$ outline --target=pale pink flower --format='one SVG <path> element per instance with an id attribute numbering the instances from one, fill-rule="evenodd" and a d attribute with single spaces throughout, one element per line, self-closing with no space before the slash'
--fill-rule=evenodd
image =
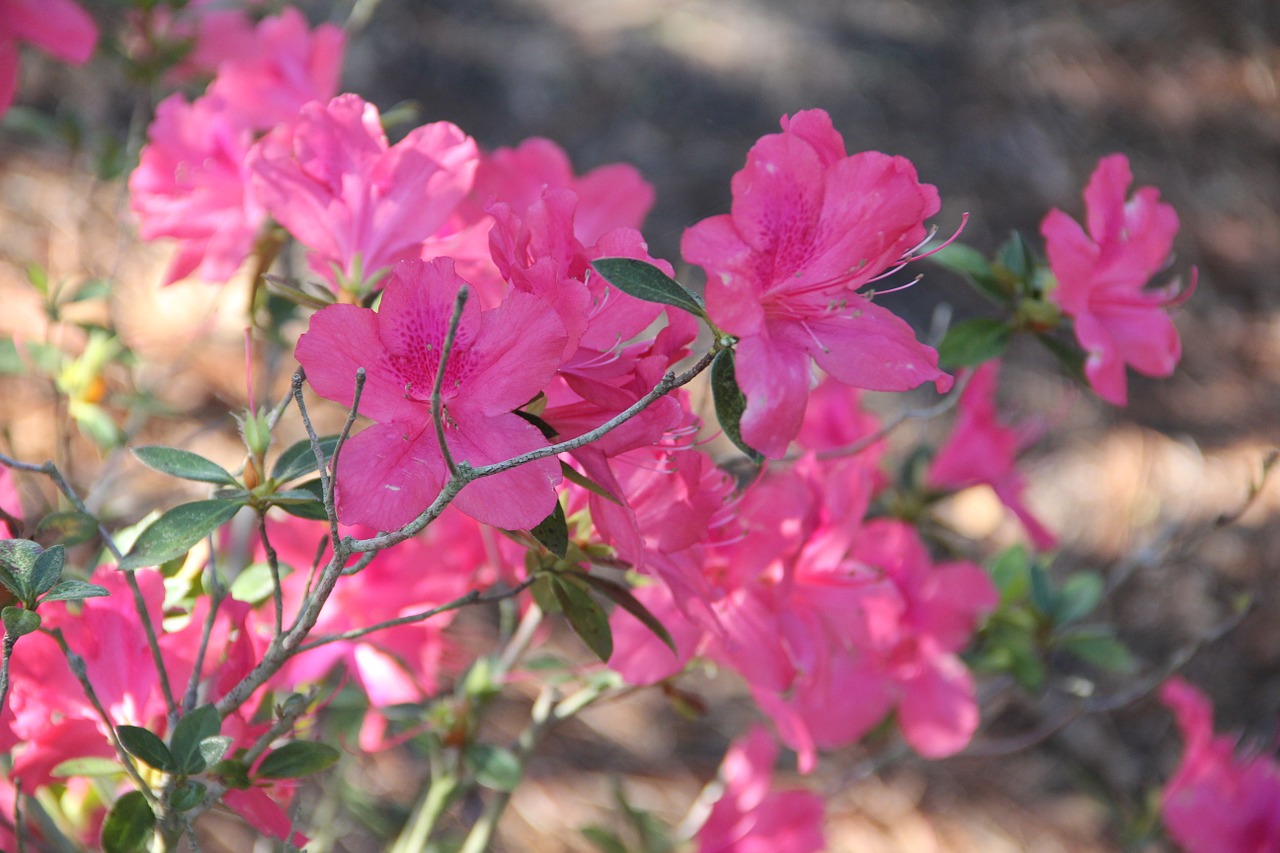
<path id="1" fill-rule="evenodd" d="M 1173 712 L 1187 746 L 1178 769 L 1164 791 L 1161 804 L 1163 821 L 1172 839 L 1188 853 L 1266 853 L 1280 849 L 1280 764 L 1261 753 L 1235 755 L 1236 739 L 1229 736 L 1214 737 L 1212 707 L 1205 696 L 1181 678 L 1172 678 L 1161 687 L 1160 698 Z"/>
<path id="2" fill-rule="evenodd" d="M 714 323 L 737 338 L 735 375 L 748 401 L 740 426 L 745 443 L 769 457 L 781 457 L 800 428 L 812 379 L 811 360 L 840 382 L 868 390 L 902 391 L 932 380 L 941 391 L 951 386 L 951 378 L 937 368 L 936 352 L 918 342 L 908 324 L 856 290 L 901 264 L 926 237 L 924 220 L 940 209 L 935 187 L 919 183 L 914 166 L 904 158 L 869 152 L 847 156 L 843 140 L 824 111 L 811 109 L 782 120 L 783 132 L 762 137 L 749 152 L 746 166 L 734 176 L 732 213 L 706 219 L 686 231 L 681 245 L 684 258 L 707 269 L 707 308 Z"/>
<path id="3" fill-rule="evenodd" d="M 223 46 L 228 50 L 217 64 L 217 73 L 208 93 L 220 99 L 247 124 L 257 130 L 267 130 L 279 124 L 293 121 L 304 104 L 316 100 L 327 101 L 337 93 L 345 45 L 345 35 L 339 27 L 325 22 L 312 30 L 301 12 L 293 7 L 285 7 L 278 16 L 265 18 L 254 28 L 252 43 L 243 44 L 233 22 L 214 18 L 210 25 L 220 25 L 232 30 L 236 38 Z"/>
<path id="4" fill-rule="evenodd" d="M 723 762 L 720 773 L 725 789 L 697 834 L 699 853 L 815 853 L 826 848 L 823 830 L 824 804 L 820 796 L 803 789 L 773 790 L 772 774 L 778 751 L 777 746 L 764 728 L 756 727 L 732 744 Z"/>
<path id="5" fill-rule="evenodd" d="M 379 312 L 342 304 L 328 306 L 312 317 L 309 330 L 300 339 L 295 352 L 316 392 L 343 405 L 352 404 L 356 369 L 363 366 L 368 374 L 359 411 L 377 422 L 352 438 L 343 450 L 338 475 L 338 513 L 343 522 L 390 530 L 411 520 L 434 500 L 449 476 L 429 411 L 431 394 L 457 291 L 466 283 L 456 276 L 449 258 L 432 262 L 404 261 L 389 276 Z M 553 376 L 564 348 L 564 326 L 541 298 L 513 291 L 498 308 L 486 311 L 469 301 L 461 320 L 442 389 L 446 439 L 455 460 L 483 466 L 547 445 L 540 431 L 511 411 L 533 399 Z M 561 475 L 558 461 L 547 458 L 469 484 L 456 498 L 455 505 L 474 519 L 508 529 L 529 529 L 552 512 Z"/>
<path id="6" fill-rule="evenodd" d="M 358 286 L 375 280 L 395 262 L 419 256 L 423 240 L 444 226 L 454 208 L 470 189 L 478 159 L 475 142 L 452 123 L 438 122 L 415 129 L 394 146 L 388 144 L 375 106 L 350 93 L 326 103 L 313 102 L 304 106 L 296 123 L 274 129 L 255 146 L 247 161 L 251 186 L 261 205 L 308 249 L 311 268 L 333 284 Z"/>
<path id="7" fill-rule="evenodd" d="M 252 251 L 264 215 L 247 192 L 244 162 L 253 140 L 253 131 L 219 100 L 206 95 L 189 104 L 177 93 L 160 102 L 138 165 L 129 178 L 132 211 L 138 216 L 140 236 L 145 240 L 172 238 L 178 240 L 178 251 L 164 278 L 165 285 L 190 276 L 213 282 L 226 282 Z"/>
<path id="8" fill-rule="evenodd" d="M 19 43 L 25 42 L 62 61 L 75 65 L 83 65 L 92 54 L 98 40 L 98 28 L 91 16 L 73 0 L 0 0 L 0 116 L 7 110 L 14 100 L 18 83 Z"/>
<path id="9" fill-rule="evenodd" d="M 977 368 L 960 398 L 958 416 L 950 437 L 939 449 L 928 469 L 927 480 L 931 486 L 949 490 L 959 490 L 982 484 L 989 485 L 1000 499 L 1019 519 L 1036 548 L 1045 551 L 1054 547 L 1057 538 L 1030 513 L 1023 500 L 1027 480 L 1017 466 L 1017 455 L 1039 436 L 1041 429 L 1034 424 L 1017 427 L 1000 422 L 996 408 L 996 391 L 1000 363 L 992 361 Z"/>
<path id="10" fill-rule="evenodd" d="M 1173 207 L 1160 202 L 1157 188 L 1141 187 L 1126 201 L 1126 192 L 1133 179 L 1126 156 L 1117 153 L 1101 159 L 1084 191 L 1087 231 L 1061 210 L 1051 210 L 1040 225 L 1051 267 L 1058 284 L 1048 295 L 1074 322 L 1075 333 L 1086 354 L 1085 371 L 1090 384 L 1102 398 L 1118 406 L 1127 404 L 1126 364 L 1145 376 L 1169 377 L 1180 358 L 1182 342 L 1165 308 L 1178 299 L 1178 283 L 1156 290 L 1144 290 L 1151 277 L 1167 265 L 1179 222 Z"/>

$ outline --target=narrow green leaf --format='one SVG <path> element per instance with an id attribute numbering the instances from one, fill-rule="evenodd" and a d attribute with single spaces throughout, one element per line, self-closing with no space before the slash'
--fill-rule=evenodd
<path id="1" fill-rule="evenodd" d="M 283 778 L 295 778 L 310 775 L 326 769 L 336 763 L 341 754 L 334 748 L 322 743 L 307 741 L 293 741 L 268 754 L 259 766 L 256 774 L 258 778 L 278 779 Z"/>
<path id="2" fill-rule="evenodd" d="M 1064 634 L 1059 638 L 1059 648 L 1068 653 L 1082 660 L 1104 669 L 1121 673 L 1131 672 L 1136 668 L 1136 664 L 1126 646 L 1115 637 L 1107 627 L 1082 627 Z"/>
<path id="3" fill-rule="evenodd" d="M 637 619 L 651 631 L 678 656 L 678 650 L 673 639 L 664 625 L 637 599 L 629 588 L 612 580 L 585 572 L 567 572 L 578 578 L 609 598 Z"/>
<path id="4" fill-rule="evenodd" d="M 562 559 L 567 555 L 569 540 L 569 535 L 566 519 L 563 508 L 557 500 L 554 510 L 541 522 L 530 530 L 535 539 L 549 551 Z"/>
<path id="5" fill-rule="evenodd" d="M 243 504 L 237 502 L 206 500 L 184 504 L 169 510 L 140 534 L 131 551 L 120 563 L 120 569 L 133 569 L 149 566 L 156 566 L 185 553 L 195 544 L 233 517 Z"/>
<path id="6" fill-rule="evenodd" d="M 77 400 L 72 400 L 66 409 L 83 435 L 105 450 L 113 449 L 121 445 L 125 438 L 122 430 L 108 410 L 96 404 Z"/>
<path id="7" fill-rule="evenodd" d="M 1038 562 L 1032 562 L 1029 567 L 1032 604 L 1045 616 L 1050 616 L 1056 611 L 1058 600 L 1058 593 L 1053 587 L 1048 571 L 1044 565 Z"/>
<path id="8" fill-rule="evenodd" d="M 946 269 L 966 276 L 991 275 L 991 266 L 985 255 L 970 246 L 958 242 L 954 242 L 928 255 L 928 260 Z"/>
<path id="9" fill-rule="evenodd" d="M 316 471 L 318 468 L 314 452 L 309 438 L 297 442 L 282 452 L 273 465 L 270 476 L 278 482 L 284 483 Z M 319 442 L 327 464 L 331 458 L 338 441 L 339 435 L 320 437 Z"/>
<path id="10" fill-rule="evenodd" d="M 208 765 L 200 750 L 201 744 L 206 738 L 217 736 L 221 725 L 221 718 L 214 705 L 206 704 L 196 708 L 182 717 L 175 726 L 170 741 L 170 748 L 175 770 L 180 773 L 193 774 L 202 772 Z"/>
<path id="11" fill-rule="evenodd" d="M 40 615 L 35 611 L 7 605 L 0 613 L 6 635 L 11 638 L 16 639 L 39 630 L 42 621 Z"/>
<path id="12" fill-rule="evenodd" d="M 65 564 L 65 548 L 61 545 L 55 545 L 41 553 L 36 560 L 32 569 L 31 581 L 34 593 L 39 596 L 53 588 L 60 578 Z"/>
<path id="13" fill-rule="evenodd" d="M 476 772 L 476 779 L 480 784 L 497 791 L 510 792 L 519 784 L 522 776 L 522 767 L 513 752 L 508 749 L 488 744 L 477 743 L 469 747 L 466 752 L 468 758 Z"/>
<path id="14" fill-rule="evenodd" d="M 1061 589 L 1057 606 L 1053 614 L 1054 622 L 1060 625 L 1067 625 L 1092 613 L 1100 602 L 1106 586 L 1101 576 L 1094 572 L 1078 572 L 1068 578 Z"/>
<path id="15" fill-rule="evenodd" d="M 553 594 L 574 631 L 601 660 L 607 663 L 613 652 L 613 641 L 607 615 L 601 605 L 582 588 L 557 576 L 551 576 L 551 585 Z"/>
<path id="16" fill-rule="evenodd" d="M 992 318 L 976 318 L 951 325 L 938 348 L 938 362 L 940 369 L 951 370 L 960 367 L 973 367 L 1002 355 L 1012 339 L 1012 330 L 1007 324 Z"/>
<path id="17" fill-rule="evenodd" d="M 98 535 L 97 523 L 94 518 L 74 510 L 69 510 L 51 513 L 40 520 L 33 535 L 45 542 L 57 542 L 69 547 L 89 541 Z"/>
<path id="18" fill-rule="evenodd" d="M 612 494 L 602 485 L 597 483 L 572 467 L 562 460 L 561 465 L 562 474 L 565 479 L 621 507 L 624 503 L 617 497 Z"/>
<path id="19" fill-rule="evenodd" d="M 119 725 L 117 731 L 121 742 L 129 753 L 154 768 L 166 771 L 176 770 L 170 750 L 159 737 L 145 728 L 128 725 Z"/>
<path id="20" fill-rule="evenodd" d="M 102 849 L 107 853 L 135 853 L 145 849 L 151 838 L 157 820 L 146 798 L 140 791 L 130 791 L 118 799 L 112 807 L 103 825 L 101 837 Z"/>
<path id="21" fill-rule="evenodd" d="M 90 279 L 80 284 L 65 302 L 73 303 L 108 297 L 112 291 L 112 283 L 102 279 Z"/>
<path id="22" fill-rule="evenodd" d="M 54 586 L 50 592 L 43 596 L 40 602 L 61 601 L 73 601 L 96 597 L 101 597 L 109 595 L 109 590 L 102 586 L 75 579 L 64 579 Z"/>
<path id="23" fill-rule="evenodd" d="M 109 776 L 125 772 L 123 767 L 117 760 L 96 756 L 87 756 L 67 760 L 58 764 L 50 771 L 51 775 L 58 778 Z"/>
<path id="24" fill-rule="evenodd" d="M 189 780 L 185 780 L 174 787 L 170 801 L 174 809 L 178 811 L 187 811 L 201 804 L 207 793 L 207 787 L 201 782 Z"/>
<path id="25" fill-rule="evenodd" d="M 232 486 L 238 485 L 236 479 L 221 466 L 195 453 L 177 448 L 158 446 L 144 446 L 132 448 L 132 452 L 137 459 L 149 468 L 182 479 Z"/>
<path id="26" fill-rule="evenodd" d="M 304 503 L 290 503 L 281 505 L 281 509 L 287 513 L 297 517 L 310 520 L 325 521 L 328 517 L 323 502 L 317 500 Z"/>
<path id="27" fill-rule="evenodd" d="M 1022 600 L 1027 594 L 1030 588 L 1029 557 L 1027 550 L 1019 545 L 1014 545 L 1000 554 L 990 568 L 992 579 L 1000 593 L 1000 602 L 1002 607 L 1016 601 Z"/>
<path id="28" fill-rule="evenodd" d="M 1013 231 L 1009 239 L 997 250 L 996 261 L 1018 279 L 1026 280 L 1037 264 L 1035 252 L 1019 231 Z"/>
<path id="29" fill-rule="evenodd" d="M 763 455 L 745 443 L 741 435 L 740 423 L 748 402 L 736 381 L 734 366 L 734 352 L 730 349 L 724 349 L 712 361 L 710 378 L 717 417 L 725 434 L 741 451 L 758 464 L 763 461 Z"/>
<path id="30" fill-rule="evenodd" d="M 625 293 L 646 301 L 675 306 L 699 317 L 706 318 L 705 306 L 700 298 L 653 265 L 637 259 L 618 257 L 596 259 L 591 265 L 605 280 Z"/>
<path id="31" fill-rule="evenodd" d="M 628 853 L 627 848 L 617 834 L 606 828 L 598 825 L 587 825 L 579 830 L 586 839 L 602 853 Z"/>

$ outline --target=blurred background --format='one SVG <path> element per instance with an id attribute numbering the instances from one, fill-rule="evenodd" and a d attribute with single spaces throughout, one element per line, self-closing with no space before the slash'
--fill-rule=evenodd
<path id="1" fill-rule="evenodd" d="M 831 798 L 832 850 L 1159 850 L 1140 833 L 1155 787 L 1168 779 L 1181 750 L 1169 716 L 1149 695 L 1153 678 L 1175 664 L 1216 699 L 1219 726 L 1271 745 L 1280 708 L 1280 489 L 1267 485 L 1234 524 L 1215 523 L 1244 506 L 1280 423 L 1280 5 L 1269 0 L 786 0 L 387 0 L 360 2 L 369 22 L 350 42 L 343 86 L 387 109 L 413 101 L 420 121 L 453 120 L 489 149 L 544 135 L 565 147 L 579 171 L 616 160 L 634 163 L 655 186 L 658 200 L 645 229 L 653 255 L 677 262 L 682 229 L 730 207 L 729 181 L 757 137 L 777 130 L 779 117 L 812 106 L 828 110 L 850 149 L 907 155 L 943 198 L 939 229 L 948 234 L 970 213 L 961 241 L 989 253 L 1016 228 L 1039 246 L 1038 224 L 1051 206 L 1082 216 L 1081 190 L 1099 157 L 1117 150 L 1130 156 L 1137 185 L 1155 185 L 1181 215 L 1175 270 L 1200 269 L 1200 289 L 1177 316 L 1186 351 L 1176 377 L 1158 382 L 1131 375 L 1131 405 L 1119 411 L 1044 375 L 1053 363 L 1033 346 L 1013 348 L 1002 394 L 1013 411 L 1051 420 L 1050 434 L 1028 459 L 1034 508 L 1064 539 L 1055 572 L 1086 568 L 1104 572 L 1112 588 L 1103 606 L 1140 662 L 1139 677 L 1092 685 L 1110 711 L 1077 715 L 1069 697 L 1051 692 L 1037 701 L 1010 700 L 994 685 L 984 730 L 970 755 L 928 764 L 901 754 L 849 750 L 814 780 Z M 185 284 L 154 293 L 167 248 L 133 244 L 119 184 L 92 178 L 93 139 L 77 154 L 9 121 L 0 130 L 0 284 L 7 332 L 28 322 L 18 288 L 28 261 L 66 270 L 105 267 L 155 313 L 149 323 L 117 317 L 139 351 L 176 352 L 200 365 L 208 387 L 177 389 L 197 419 L 243 392 L 233 332 L 192 353 L 189 341 L 217 297 L 211 288 Z M 680 721 L 661 696 L 647 696 L 566 727 L 517 797 L 506 825 L 502 850 L 590 850 L 574 827 L 608 820 L 611 778 L 622 773 L 633 799 L 676 821 L 748 716 L 732 708 L 699 725 Z M 84 128 L 127 128 L 134 92 L 100 56 L 86 74 L 26 54 L 19 103 Z M 923 282 L 885 302 L 926 330 L 939 303 L 966 317 L 980 305 L 958 278 L 931 266 Z M 390 800 L 413 797 L 412 755 L 368 758 L 368 786 Z M 955 502 L 956 523 L 1002 542 L 1014 534 L 980 493 Z M 39 446 L 39 437 L 22 433 L 23 403 L 3 402 L 11 443 Z M 349 5 L 303 4 L 314 20 L 346 18 Z M 1234 629 L 1218 637 L 1242 594 L 1253 607 Z M 85 234 L 82 224 L 105 214 L 124 230 Z M 941 434 L 945 424 L 919 424 L 907 438 Z M 711 682 L 708 695 L 732 696 L 733 687 Z"/>

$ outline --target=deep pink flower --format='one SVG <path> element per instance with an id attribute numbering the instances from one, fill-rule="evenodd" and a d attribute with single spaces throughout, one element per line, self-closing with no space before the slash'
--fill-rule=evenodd
<path id="1" fill-rule="evenodd" d="M 0 116 L 11 106 L 16 93 L 18 81 L 19 43 L 26 42 L 60 60 L 76 65 L 83 65 L 92 54 L 98 39 L 98 29 L 91 16 L 72 0 L 0 0 Z"/>
<path id="2" fill-rule="evenodd" d="M 1000 363 L 992 361 L 977 368 L 959 401 L 959 414 L 950 437 L 939 449 L 929 468 L 927 478 L 930 485 L 950 490 L 958 490 L 981 484 L 989 485 L 1004 504 L 1018 517 L 1037 549 L 1046 550 L 1054 547 L 1057 538 L 1028 511 L 1023 499 L 1027 481 L 1017 467 L 1017 456 L 1041 431 L 1035 425 L 1016 427 L 1001 423 L 996 408 L 995 399 Z"/>
<path id="3" fill-rule="evenodd" d="M 129 178 L 132 209 L 139 219 L 139 234 L 145 241 L 166 237 L 178 240 L 178 251 L 164 278 L 165 285 L 192 275 L 212 282 L 226 282 L 251 252 L 264 215 L 246 191 L 245 159 L 253 140 L 252 130 L 218 99 L 207 96 L 188 104 L 178 93 L 160 102 L 138 165 Z"/>
<path id="4" fill-rule="evenodd" d="M 825 112 L 811 109 L 782 120 L 783 133 L 763 136 L 749 152 L 746 166 L 734 176 L 732 213 L 706 219 L 686 231 L 681 245 L 685 260 L 706 268 L 708 312 L 719 327 L 740 339 L 736 349 L 737 380 L 748 401 L 741 425 L 744 441 L 769 457 L 782 456 L 800 428 L 812 379 L 811 360 L 840 382 L 869 390 L 902 391 L 932 380 L 940 391 L 950 387 L 950 377 L 938 370 L 936 352 L 918 342 L 904 321 L 856 291 L 900 262 L 927 237 L 923 221 L 940 209 L 935 187 L 920 183 L 910 161 L 874 152 L 846 155 L 843 141 Z"/>
<path id="5" fill-rule="evenodd" d="M 325 103 L 313 102 L 304 106 L 297 123 L 277 128 L 255 146 L 248 159 L 251 186 L 263 206 L 310 251 L 311 269 L 336 285 L 369 283 L 397 261 L 419 256 L 423 240 L 443 226 L 454 208 L 470 189 L 478 159 L 475 142 L 452 123 L 438 122 L 415 129 L 393 147 L 388 144 L 375 106 L 350 93 Z"/>
<path id="6" fill-rule="evenodd" d="M 314 100 L 326 101 L 337 94 L 346 37 L 339 27 L 326 22 L 311 30 L 304 15 L 295 7 L 286 7 L 279 15 L 266 18 L 255 27 L 251 44 L 239 44 L 239 36 L 226 46 L 228 52 L 217 65 L 217 74 L 209 90 L 210 94 L 223 100 L 239 117 L 256 130 L 267 130 L 279 124 L 293 121 L 304 104 Z M 206 54 L 202 59 L 207 62 L 210 47 L 198 44 Z M 214 23 L 222 23 L 222 18 L 211 18 Z M 227 20 L 226 26 L 234 27 L 233 21 Z"/>
<path id="7" fill-rule="evenodd" d="M 735 741 L 726 754 L 720 774 L 724 782 L 724 793 L 714 806 L 697 835 L 699 853 L 812 853 L 826 849 L 823 831 L 824 803 L 818 795 L 802 789 L 772 790 L 772 773 L 779 749 L 764 727 L 755 727 L 747 734 Z"/>
<path id="8" fill-rule="evenodd" d="M 1145 375 L 1161 378 L 1171 374 L 1181 355 L 1180 337 L 1165 309 L 1177 297 L 1178 283 L 1159 290 L 1144 290 L 1150 278 L 1167 264 L 1179 223 L 1174 208 L 1159 201 L 1159 191 L 1153 187 L 1141 187 L 1126 201 L 1126 193 L 1133 180 L 1127 157 L 1118 153 L 1101 159 L 1084 191 L 1087 231 L 1061 210 L 1051 210 L 1041 225 L 1051 268 L 1058 282 L 1049 295 L 1074 322 L 1076 336 L 1087 353 L 1085 372 L 1094 390 L 1107 401 L 1119 406 L 1127 403 L 1126 364 Z"/>
<path id="9" fill-rule="evenodd" d="M 1280 765 L 1263 754 L 1234 756 L 1235 739 L 1228 736 L 1214 737 L 1212 708 L 1205 696 L 1181 678 L 1172 678 L 1161 687 L 1160 698 L 1173 712 L 1186 744 L 1182 762 L 1162 795 L 1162 817 L 1171 837 L 1188 853 L 1266 853 L 1280 849 Z"/>
<path id="10" fill-rule="evenodd" d="M 359 411 L 377 423 L 355 436 L 344 448 L 339 465 L 337 499 L 340 519 L 388 531 L 413 519 L 433 501 L 449 476 L 430 416 L 430 397 L 456 295 L 465 282 L 455 275 L 451 260 L 407 261 L 398 264 L 388 279 L 379 312 L 350 305 L 331 305 L 314 315 L 295 352 L 316 392 L 345 406 L 352 403 L 356 369 L 363 366 L 368 374 Z M 486 311 L 469 301 L 462 317 L 443 386 L 446 437 L 454 459 L 481 466 L 547 445 L 540 431 L 511 411 L 533 399 L 553 376 L 564 348 L 565 332 L 558 318 L 541 298 L 513 291 L 498 308 Z M 549 457 L 470 484 L 458 496 L 454 505 L 477 520 L 509 529 L 528 529 L 552 512 L 561 475 L 558 461 Z"/>

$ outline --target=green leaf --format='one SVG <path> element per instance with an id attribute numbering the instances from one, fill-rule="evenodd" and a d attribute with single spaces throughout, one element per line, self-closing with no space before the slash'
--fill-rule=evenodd
<path id="1" fill-rule="evenodd" d="M 187 811 L 201 804 L 207 793 L 207 788 L 202 782 L 185 780 L 174 787 L 170 800 L 171 805 L 178 811 Z"/>
<path id="2" fill-rule="evenodd" d="M 1037 259 L 1032 248 L 1023 237 L 1020 232 L 1014 231 L 1009 238 L 997 251 L 996 259 L 997 263 L 1020 280 L 1027 280 L 1037 265 Z"/>
<path id="3" fill-rule="evenodd" d="M 128 725 L 119 725 L 117 731 L 121 742 L 129 753 L 154 768 L 166 771 L 173 771 L 175 767 L 172 755 L 163 741 L 156 735 L 145 728 Z"/>
<path id="4" fill-rule="evenodd" d="M 541 522 L 530 530 L 535 539 L 549 551 L 563 560 L 567 555 L 569 540 L 569 535 L 566 519 L 563 508 L 557 500 L 554 510 Z"/>
<path id="5" fill-rule="evenodd" d="M 954 242 L 941 248 L 926 256 L 930 261 L 951 271 L 966 276 L 991 276 L 991 265 L 984 254 L 963 243 Z"/>
<path id="6" fill-rule="evenodd" d="M 111 294 L 113 287 L 111 282 L 103 279 L 89 279 L 78 286 L 66 300 L 67 304 L 103 298 L 107 298 Z"/>
<path id="7" fill-rule="evenodd" d="M 634 297 L 650 302 L 672 305 L 704 319 L 707 317 L 703 300 L 653 265 L 637 259 L 617 257 L 598 259 L 591 263 L 596 272 L 618 289 Z"/>
<path id="8" fill-rule="evenodd" d="M 535 602 L 545 615 L 560 612 L 560 606 L 552 587 L 552 576 L 548 574 L 543 574 L 538 576 L 530 588 L 530 592 Z M 528 553 L 532 556 L 532 552 Z"/>
<path id="9" fill-rule="evenodd" d="M 98 777 L 114 775 L 125 772 L 123 767 L 117 760 L 96 756 L 85 756 L 64 761 L 55 766 L 50 772 L 52 776 L 59 778 L 80 777 Z"/>
<path id="10" fill-rule="evenodd" d="M 295 778 L 313 774 L 326 769 L 336 763 L 341 754 L 334 748 L 322 743 L 306 741 L 293 741 L 268 754 L 259 766 L 256 774 L 258 778 L 278 779 L 283 778 Z"/>
<path id="11" fill-rule="evenodd" d="M 26 371 L 26 366 L 17 349 L 15 342 L 10 338 L 0 338 L 0 374 L 15 375 L 23 375 Z"/>
<path id="12" fill-rule="evenodd" d="M 143 446 L 132 448 L 133 455 L 146 466 L 160 472 L 178 478 L 221 485 L 238 486 L 237 481 L 232 475 L 219 465 L 195 453 L 177 448 L 158 446 Z"/>
<path id="13" fill-rule="evenodd" d="M 39 629 L 42 621 L 40 615 L 35 611 L 7 605 L 0 613 L 6 636 L 15 640 L 20 637 L 33 633 Z"/>
<path id="14" fill-rule="evenodd" d="M 23 539 L 0 540 L 0 582 L 22 601 L 29 602 L 35 598 L 33 578 L 35 564 L 44 550 L 36 543 Z"/>
<path id="15" fill-rule="evenodd" d="M 301 488 L 279 491 L 270 495 L 268 499 L 272 505 L 284 507 L 291 505 L 308 504 L 316 502 L 316 498 L 310 490 Z"/>
<path id="16" fill-rule="evenodd" d="M 210 768 L 210 772 L 216 776 L 230 788 L 241 790 L 248 789 L 252 783 L 248 774 L 249 768 L 244 762 L 236 759 L 224 759 L 217 762 Z"/>
<path id="17" fill-rule="evenodd" d="M 1092 613 L 1101 600 L 1105 587 L 1102 577 L 1095 572 L 1080 572 L 1072 575 L 1068 578 L 1061 589 L 1053 616 L 1055 623 L 1065 625 L 1078 620 Z"/>
<path id="18" fill-rule="evenodd" d="M 602 661 L 607 663 L 613 652 L 613 641 L 607 615 L 601 605 L 582 588 L 553 575 L 551 579 L 552 591 L 561 609 L 575 632 Z"/>
<path id="19" fill-rule="evenodd" d="M 567 573 L 579 578 L 593 588 L 605 595 L 633 616 L 652 632 L 678 656 L 678 651 L 673 639 L 664 625 L 633 594 L 630 589 L 623 585 L 606 578 L 588 573 L 575 571 Z"/>
<path id="20" fill-rule="evenodd" d="M 39 596 L 53 588 L 60 578 L 65 564 L 65 548 L 61 545 L 56 545 L 44 551 L 38 556 L 32 569 L 31 581 L 35 595 Z"/>
<path id="21" fill-rule="evenodd" d="M 467 749 L 467 757 L 476 771 L 476 779 L 480 784 L 497 791 L 510 792 L 519 784 L 522 776 L 522 768 L 518 759 L 509 749 L 487 744 L 474 744 Z"/>
<path id="22" fill-rule="evenodd" d="M 231 519 L 243 503 L 212 500 L 206 500 L 184 504 L 169 510 L 140 534 L 131 551 L 118 565 L 122 570 L 158 565 L 183 554 L 203 538 Z"/>
<path id="23" fill-rule="evenodd" d="M 315 455 L 309 438 L 297 442 L 282 452 L 273 465 L 270 476 L 277 481 L 283 483 L 319 470 Z M 319 442 L 326 461 L 330 460 L 338 441 L 339 435 L 320 437 Z"/>
<path id="24" fill-rule="evenodd" d="M 103 597 L 110 594 L 108 588 L 76 579 L 70 578 L 59 582 L 45 595 L 41 598 L 41 602 L 59 601 L 75 601 L 95 597 Z"/>
<path id="25" fill-rule="evenodd" d="M 102 449 L 111 449 L 123 444 L 124 434 L 110 413 L 104 408 L 96 404 L 73 399 L 69 402 L 67 411 L 83 434 Z"/>
<path id="26" fill-rule="evenodd" d="M 1032 562 L 1029 567 L 1032 604 L 1045 616 L 1050 616 L 1055 612 L 1058 602 L 1058 593 L 1053 587 L 1047 568 L 1041 562 Z"/>
<path id="27" fill-rule="evenodd" d="M 176 772 L 191 774 L 200 773 L 207 767 L 207 763 L 201 752 L 201 743 L 207 738 L 218 736 L 221 724 L 221 718 L 214 705 L 206 704 L 196 708 L 182 717 L 175 726 L 170 741 L 170 750 Z"/>
<path id="28" fill-rule="evenodd" d="M 229 590 L 232 598 L 252 605 L 258 604 L 268 599 L 274 592 L 274 581 L 269 564 L 264 562 L 252 563 L 241 571 L 232 582 Z M 282 579 L 292 572 L 292 568 L 284 564 L 280 564 L 280 575 Z"/>
<path id="29" fill-rule="evenodd" d="M 103 825 L 101 836 L 101 842 L 104 853 L 136 853 L 145 849 L 150 840 L 157 820 L 146 798 L 140 791 L 130 791 L 119 798 L 112 807 Z"/>
<path id="30" fill-rule="evenodd" d="M 562 460 L 560 461 L 563 478 L 592 493 L 604 498 L 617 505 L 622 506 L 623 502 L 611 493 L 602 485 L 597 483 L 572 467 Z"/>
<path id="31" fill-rule="evenodd" d="M 580 828 L 581 834 L 602 853 L 628 853 L 627 848 L 617 834 L 606 828 L 598 825 L 590 825 Z"/>
<path id="32" fill-rule="evenodd" d="M 1029 591 L 1030 586 L 1029 563 L 1029 555 L 1024 546 L 1015 545 L 1002 552 L 991 566 L 990 571 L 992 579 L 1000 593 L 1000 603 L 1001 607 L 1023 599 Z"/>
<path id="33" fill-rule="evenodd" d="M 1108 628 L 1100 627 L 1082 627 L 1063 634 L 1059 639 L 1058 645 L 1060 649 L 1084 661 L 1104 669 L 1121 673 L 1127 673 L 1136 670 L 1136 665 L 1127 647 L 1114 636 Z"/>
<path id="34" fill-rule="evenodd" d="M 206 764 L 210 766 L 220 763 L 233 742 L 232 738 L 228 736 L 213 736 L 204 738 L 200 743 L 198 749 Z"/>
<path id="35" fill-rule="evenodd" d="M 990 318 L 976 318 L 951 325 L 938 348 L 938 362 L 940 369 L 951 370 L 960 367 L 972 367 L 996 358 L 1003 354 L 1012 338 L 1012 330 L 1006 323 Z"/>
<path id="36" fill-rule="evenodd" d="M 730 349 L 723 349 L 713 360 L 710 373 L 710 379 L 717 417 L 725 434 L 741 451 L 758 464 L 763 461 L 763 455 L 745 443 L 741 436 L 740 425 L 741 418 L 746 409 L 747 401 L 736 381 L 734 366 L 734 352 Z"/>
<path id="37" fill-rule="evenodd" d="M 1076 346 L 1062 341 L 1048 333 L 1036 333 L 1036 339 L 1055 356 L 1071 376 L 1082 384 L 1087 384 L 1087 378 L 1084 371 L 1085 354 Z"/>
<path id="38" fill-rule="evenodd" d="M 89 541 L 98 535 L 97 521 L 92 517 L 75 510 L 69 510 L 51 513 L 40 520 L 34 534 L 38 539 L 48 542 L 57 542 L 69 547 Z"/>

